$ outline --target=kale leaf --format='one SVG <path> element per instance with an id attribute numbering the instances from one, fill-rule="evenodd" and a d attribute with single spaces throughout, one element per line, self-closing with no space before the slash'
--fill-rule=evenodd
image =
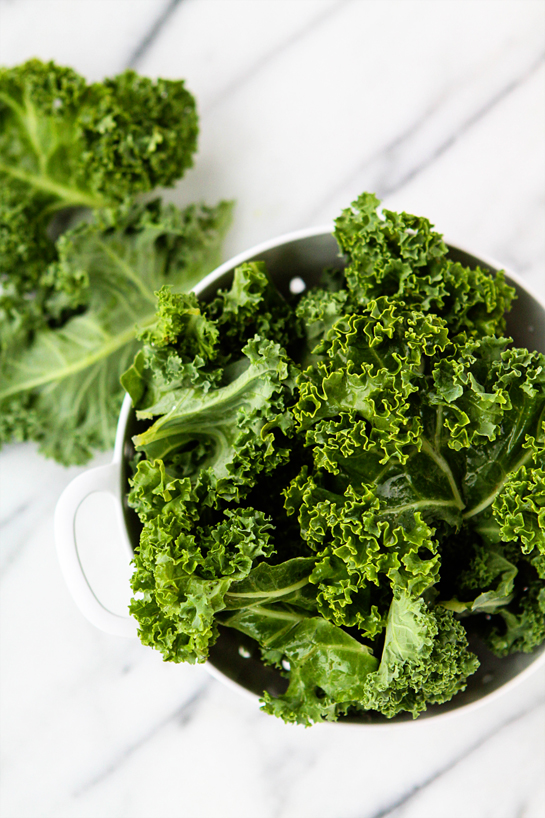
<path id="1" fill-rule="evenodd" d="M 95 448 L 107 448 L 113 444 L 117 418 L 124 393 L 119 380 L 138 350 L 137 325 L 144 327 L 155 320 L 156 292 L 164 285 L 172 286 L 173 291 L 188 290 L 219 263 L 221 242 L 230 220 L 231 205 L 223 202 L 215 208 L 192 205 L 183 210 L 154 201 L 150 203 L 97 211 L 91 221 L 80 224 L 64 234 L 58 243 L 59 259 L 55 263 L 55 280 L 63 283 L 58 297 L 67 299 L 76 290 L 81 309 L 58 327 L 45 327 L 36 332 L 31 342 L 16 350 L 9 348 L 1 358 L 0 413 L 0 441 L 31 439 L 39 442 L 41 451 L 66 464 L 86 462 Z"/>
<path id="2" fill-rule="evenodd" d="M 4 341 L 22 328 L 30 330 L 50 321 L 50 313 L 46 303 L 50 294 L 50 273 L 46 274 L 47 264 L 58 258 L 52 235 L 61 231 L 70 215 L 81 209 L 110 207 L 156 187 L 173 185 L 192 164 L 198 129 L 194 99 L 181 80 L 151 80 L 128 71 L 101 83 L 89 84 L 72 69 L 33 59 L 21 65 L 0 70 L 0 282 L 2 289 L 0 300 Z"/>

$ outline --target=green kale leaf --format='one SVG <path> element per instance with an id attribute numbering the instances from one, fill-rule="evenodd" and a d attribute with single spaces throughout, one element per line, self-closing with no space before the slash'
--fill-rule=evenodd
<path id="1" fill-rule="evenodd" d="M 479 664 L 477 658 L 467 650 L 467 637 L 463 626 L 455 620 L 452 613 L 438 607 L 429 611 L 423 599 L 417 599 L 403 592 L 395 594 L 389 612 L 383 651 L 378 670 L 365 679 L 364 709 L 374 709 L 391 718 L 401 711 L 409 711 L 415 716 L 426 708 L 427 704 L 441 704 L 449 700 L 458 692 L 464 689 L 467 677 L 476 671 Z"/>

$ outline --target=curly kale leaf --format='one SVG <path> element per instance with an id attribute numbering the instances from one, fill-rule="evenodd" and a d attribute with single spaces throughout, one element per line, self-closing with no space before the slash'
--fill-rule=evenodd
<path id="1" fill-rule="evenodd" d="M 207 316 L 216 323 L 221 337 L 222 355 L 238 357 L 243 346 L 256 335 L 262 338 L 273 340 L 291 352 L 294 344 L 299 341 L 302 331 L 294 315 L 293 310 L 270 280 L 264 262 L 252 262 L 243 264 L 235 270 L 233 280 L 229 290 L 219 291 L 216 297 L 207 307 Z"/>
<path id="2" fill-rule="evenodd" d="M 456 451 L 463 448 L 475 450 L 474 454 L 477 459 L 489 441 L 498 444 L 500 457 L 488 458 L 492 464 L 509 452 L 509 457 L 517 455 L 525 435 L 530 434 L 541 440 L 540 414 L 545 393 L 545 356 L 541 353 L 508 347 L 509 339 L 486 338 L 457 345 L 452 353 L 435 362 L 433 369 L 434 388 L 430 395 L 430 404 L 440 407 L 443 424 L 449 435 L 448 446 Z M 509 436 L 503 435 L 504 428 L 513 428 Z"/>
<path id="3" fill-rule="evenodd" d="M 371 300 L 384 296 L 423 312 L 431 312 L 444 319 L 453 334 L 464 332 L 470 336 L 501 335 L 505 328 L 505 313 L 509 310 L 515 291 L 505 283 L 504 273 L 500 272 L 494 276 L 479 268 L 471 269 L 448 259 L 448 249 L 440 234 L 436 233 L 427 219 L 404 213 L 399 214 L 384 209 L 382 219 L 377 210 L 379 203 L 374 194 L 364 193 L 335 221 L 335 236 L 341 249 L 347 255 L 346 283 L 353 300 L 365 305 Z"/>
<path id="4" fill-rule="evenodd" d="M 222 377 L 222 370 L 205 366 L 216 357 L 218 332 L 215 324 L 206 318 L 194 293 L 173 293 L 168 285 L 164 285 L 158 292 L 158 309 L 154 323 L 140 332 L 138 338 L 144 343 L 128 370 L 122 375 L 121 382 L 143 417 L 146 409 L 158 405 L 163 395 L 172 391 L 199 385 L 206 389 L 213 383 L 217 384 Z"/>
<path id="5" fill-rule="evenodd" d="M 192 295 L 179 295 L 170 293 L 165 289 L 159 293 L 158 310 L 155 323 L 140 334 L 143 349 L 122 381 L 143 418 L 166 412 L 160 401 L 162 395 L 170 402 L 174 391 L 194 386 L 206 390 L 213 386 L 224 385 L 239 376 L 248 363 L 243 348 L 258 338 L 289 346 L 297 340 L 297 333 L 289 324 L 290 310 L 285 301 L 271 284 L 262 263 L 246 263 L 236 269 L 230 290 L 221 292 L 211 303 L 204 303 Z"/>
<path id="6" fill-rule="evenodd" d="M 259 473 L 273 470 L 289 458 L 289 449 L 277 445 L 273 430 L 289 424 L 289 416 L 285 412 L 285 399 L 290 393 L 291 371 L 282 348 L 270 341 L 260 341 L 257 336 L 242 349 L 244 357 L 224 373 L 224 384 L 214 388 L 207 382 L 202 386 L 178 384 L 158 397 L 158 402 L 136 413 L 141 418 L 159 417 L 146 431 L 134 438 L 135 447 L 151 459 L 162 458 L 175 473 L 191 476 L 205 472 L 219 498 L 238 498 L 252 487 Z"/>
<path id="7" fill-rule="evenodd" d="M 182 212 L 173 206 L 153 203 L 99 212 L 90 223 L 82 223 L 64 235 L 59 243 L 59 266 L 65 281 L 84 278 L 85 282 L 85 307 L 57 329 L 41 329 L 26 346 L 6 352 L 1 362 L 0 405 L 2 409 L 0 440 L 31 439 L 38 441 L 43 452 L 66 464 L 84 462 L 95 448 L 105 448 L 113 444 L 117 417 L 124 393 L 119 380 L 137 351 L 137 325 L 151 324 L 155 318 L 156 290 L 167 283 L 175 290 L 188 290 L 218 263 L 221 242 L 230 218 L 230 204 L 223 203 L 214 208 L 192 205 Z"/>
<path id="8" fill-rule="evenodd" d="M 357 315 L 350 315 L 336 321 L 313 353 L 319 360 L 302 372 L 298 380 L 299 400 L 293 412 L 302 430 L 315 429 L 320 420 L 349 416 L 353 424 L 365 419 L 370 431 L 361 433 L 369 438 L 369 446 L 382 449 L 383 463 L 393 456 L 404 460 L 404 450 L 417 442 L 420 429 L 418 418 L 411 410 L 410 396 L 420 388 L 426 360 L 448 345 L 448 335 L 444 322 L 434 316 L 405 310 L 383 298 L 371 302 Z"/>
<path id="9" fill-rule="evenodd" d="M 152 510 L 146 501 L 148 519 L 144 525 L 139 548 L 134 559 L 136 570 L 131 583 L 135 596 L 129 609 L 139 622 L 139 636 L 143 643 L 159 649 L 166 660 L 175 661 L 201 662 L 206 659 L 209 646 L 215 642 L 218 633 L 215 615 L 226 607 L 225 595 L 232 584 L 248 575 L 256 557 L 270 556 L 273 546 L 270 540 L 271 523 L 263 514 L 252 509 L 239 508 L 226 511 L 222 521 L 212 523 L 201 517 L 198 500 L 187 479 L 179 480 L 167 477 L 162 462 L 142 461 L 135 476 L 131 502 L 139 509 L 139 499 L 150 487 L 153 493 Z"/>
<path id="10" fill-rule="evenodd" d="M 286 721 L 308 725 L 321 721 L 335 721 L 353 702 L 362 699 L 366 677 L 375 670 L 378 664 L 370 649 L 339 628 L 319 617 L 310 616 L 286 604 L 271 606 L 256 604 L 234 614 L 224 623 L 253 638 L 265 648 L 265 659 L 272 653 L 284 657 L 284 666 L 289 668 L 289 686 L 285 694 L 274 698 L 265 692 L 263 700 L 265 712 L 281 717 Z"/>
<path id="11" fill-rule="evenodd" d="M 296 314 L 303 326 L 305 342 L 305 348 L 302 362 L 308 366 L 318 361 L 321 357 L 313 352 L 328 335 L 329 331 L 340 319 L 345 317 L 353 311 L 348 300 L 348 292 L 344 290 L 332 292 L 322 288 L 314 288 L 305 293 L 300 300 L 296 307 Z"/>
<path id="12" fill-rule="evenodd" d="M 429 610 L 423 599 L 416 599 L 405 593 L 396 591 L 390 607 L 381 661 L 377 672 L 366 677 L 364 701 L 366 709 L 375 709 L 390 718 L 402 711 L 410 711 L 415 718 L 429 704 L 440 704 L 450 700 L 457 692 L 465 689 L 467 677 L 476 671 L 479 664 L 477 657 L 468 651 L 466 634 L 462 625 L 454 619 L 453 614 L 439 607 Z"/>
<path id="13" fill-rule="evenodd" d="M 496 497 L 492 506 L 495 521 L 499 526 L 499 534 L 503 542 L 519 542 L 523 554 L 530 554 L 535 550 L 545 557 L 545 451 L 539 460 L 544 464 L 541 468 L 529 468 L 523 465 L 516 471 L 510 474 L 501 491 Z"/>
<path id="14" fill-rule="evenodd" d="M 16 67 L 0 69 L 0 281 L 3 290 L 0 307 L 11 324 L 10 335 L 15 334 L 21 321 L 32 329 L 49 319 L 49 312 L 41 302 L 50 291 L 43 274 L 48 263 L 57 257 L 50 233 L 60 229 L 67 212 L 79 208 L 101 208 L 114 205 L 142 192 L 174 184 L 192 164 L 198 129 L 194 99 L 181 81 L 161 80 L 153 81 L 129 71 L 100 83 L 89 84 L 72 69 L 34 59 Z"/>
<path id="15" fill-rule="evenodd" d="M 320 588 L 318 598 L 322 614 L 339 624 L 356 625 L 360 620 L 358 609 L 352 607 L 352 594 L 369 583 L 379 586 L 384 576 L 419 595 L 434 582 L 439 568 L 439 558 L 433 529 L 425 523 L 419 511 L 403 512 L 398 521 L 392 512 L 394 507 L 383 503 L 372 486 L 362 486 L 357 494 L 351 486 L 342 496 L 315 485 L 316 481 L 303 470 L 285 492 L 287 512 L 292 513 L 297 510 L 301 536 L 319 557 L 312 579 Z"/>

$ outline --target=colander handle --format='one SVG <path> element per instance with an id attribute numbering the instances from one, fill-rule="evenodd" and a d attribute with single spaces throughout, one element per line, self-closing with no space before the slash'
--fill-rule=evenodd
<path id="1" fill-rule="evenodd" d="M 118 505 L 120 517 L 122 514 L 119 500 L 121 476 L 121 464 L 115 461 L 108 465 L 89 470 L 81 474 L 68 485 L 58 501 L 55 513 L 55 537 L 58 557 L 63 575 L 75 602 L 85 617 L 95 626 L 108 633 L 121 636 L 133 637 L 137 635 L 137 623 L 130 615 L 122 616 L 109 611 L 97 598 L 85 574 L 78 552 L 75 526 L 77 511 L 84 500 L 93 492 L 106 492 L 113 495 Z M 129 553 L 131 547 L 123 524 L 120 530 Z"/>

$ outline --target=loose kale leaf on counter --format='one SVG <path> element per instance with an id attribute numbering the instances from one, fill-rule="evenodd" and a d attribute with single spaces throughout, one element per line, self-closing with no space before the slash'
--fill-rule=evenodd
<path id="1" fill-rule="evenodd" d="M 0 68 L 0 443 L 15 440 L 36 440 L 42 452 L 67 465 L 86 462 L 94 450 L 112 446 L 123 393 L 119 380 L 137 352 L 136 332 L 154 321 L 157 291 L 167 284 L 174 293 L 188 291 L 219 263 L 221 242 L 230 221 L 231 204 L 224 202 L 215 207 L 192 205 L 183 210 L 137 197 L 158 187 L 172 186 L 193 163 L 198 127 L 195 101 L 182 80 L 151 80 L 130 71 L 92 85 L 71 69 L 34 59 L 14 68 Z"/>
<path id="2" fill-rule="evenodd" d="M 51 287 L 51 276 L 46 265 L 58 257 L 53 237 L 78 209 L 111 207 L 144 192 L 174 184 L 192 164 L 197 142 L 198 124 L 194 99 L 181 80 L 151 80 L 130 70 L 99 83 L 90 84 L 72 69 L 33 59 L 15 68 L 0 68 L 0 281 L 3 291 L 0 297 L 0 308 L 5 314 L 3 335 L 21 323 L 35 327 L 50 319 L 47 303 Z"/>
<path id="3" fill-rule="evenodd" d="M 335 236 L 347 263 L 343 274 L 324 272 L 324 284 L 285 301 L 273 285 L 262 262 L 244 264 L 235 271 L 232 285 L 209 302 L 161 290 L 156 320 L 140 333 L 141 348 L 122 379 L 147 430 L 133 438 L 139 459 L 128 500 L 144 524 L 135 559 L 132 608 L 142 640 L 175 661 L 203 661 L 224 627 L 237 630 L 256 641 L 264 663 L 278 667 L 288 680 L 287 691 L 275 697 L 264 692 L 263 709 L 288 721 L 308 724 L 371 711 L 390 718 L 405 710 L 415 717 L 429 705 L 447 702 L 463 688 L 480 663 L 468 646 L 468 634 L 479 634 L 497 655 L 532 650 L 545 640 L 545 356 L 515 347 L 505 335 L 505 315 L 515 295 L 502 274 L 467 268 L 449 258 L 447 246 L 426 219 L 385 211 L 379 216 L 376 197 L 364 193 L 336 222 Z"/>

